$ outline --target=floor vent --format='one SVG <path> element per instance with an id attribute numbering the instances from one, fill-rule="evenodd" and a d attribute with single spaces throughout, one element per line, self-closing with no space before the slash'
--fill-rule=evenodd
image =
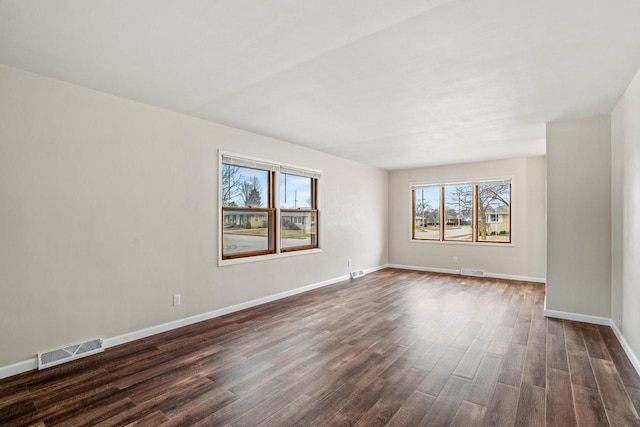
<path id="1" fill-rule="evenodd" d="M 471 276 L 480 277 L 484 277 L 485 275 L 484 271 L 482 270 L 468 269 L 461 269 L 460 271 L 460 275 Z"/>
<path id="2" fill-rule="evenodd" d="M 364 271 L 362 270 L 358 270 L 350 273 L 350 277 L 353 279 L 361 277 L 365 275 Z"/>
<path id="3" fill-rule="evenodd" d="M 104 351 L 103 341 L 100 337 L 83 343 L 71 345 L 66 347 L 38 353 L 38 369 L 42 369 L 54 366 L 94 354 Z"/>

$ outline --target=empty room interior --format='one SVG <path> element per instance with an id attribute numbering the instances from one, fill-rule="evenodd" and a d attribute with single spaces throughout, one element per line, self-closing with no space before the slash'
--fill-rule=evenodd
<path id="1" fill-rule="evenodd" d="M 448 0 L 316 1 L 86 1 L 0 0 L 0 425 L 284 426 L 335 425 L 640 426 L 640 212 L 640 132 L 640 2 L 635 0 L 487 1 Z"/>

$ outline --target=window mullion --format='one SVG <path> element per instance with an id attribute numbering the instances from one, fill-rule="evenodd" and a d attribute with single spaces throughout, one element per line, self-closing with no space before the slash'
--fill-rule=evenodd
<path id="1" fill-rule="evenodd" d="M 478 241 L 477 237 L 478 231 L 478 184 L 474 185 L 473 198 L 473 210 L 472 229 L 472 233 L 473 243 Z"/>
<path id="2" fill-rule="evenodd" d="M 444 241 L 445 237 L 445 223 L 446 219 L 445 204 L 444 197 L 445 191 L 445 187 L 441 185 L 440 190 L 440 225 L 439 223 L 440 229 L 440 241 Z"/>

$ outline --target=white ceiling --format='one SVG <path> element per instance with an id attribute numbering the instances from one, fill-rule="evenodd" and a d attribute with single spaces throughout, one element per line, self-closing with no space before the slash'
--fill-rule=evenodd
<path id="1" fill-rule="evenodd" d="M 59 0 L 0 0 L 0 63 L 220 123 L 266 135 L 386 169 L 393 169 L 545 154 L 545 122 L 610 112 L 640 66 L 640 0 L 289 0 Z"/>

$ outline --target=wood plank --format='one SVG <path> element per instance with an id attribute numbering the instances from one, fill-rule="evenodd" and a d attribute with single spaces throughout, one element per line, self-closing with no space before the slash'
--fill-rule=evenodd
<path id="1" fill-rule="evenodd" d="M 417 388 L 417 390 L 431 395 L 437 397 L 446 384 L 463 357 L 465 352 L 456 348 L 450 347 L 443 355 L 430 372 L 426 376 Z"/>
<path id="2" fill-rule="evenodd" d="M 567 349 L 567 353 L 586 353 L 587 351 L 582 330 L 579 322 L 564 320 L 564 324 L 565 342 Z"/>
<path id="3" fill-rule="evenodd" d="M 99 425 L 99 423 L 111 420 L 115 416 L 136 406 L 129 398 L 125 399 L 119 400 L 107 405 L 101 405 L 89 411 L 84 411 L 69 418 L 64 421 L 64 425 L 69 427 L 78 426 L 85 426 L 89 425 L 94 426 Z M 167 420 L 165 416 L 163 420 Z"/>
<path id="4" fill-rule="evenodd" d="M 598 329 L 596 328 L 589 328 L 587 324 L 582 324 L 582 331 L 589 356 L 593 358 L 598 358 L 602 359 L 611 360 L 611 357 L 602 338 Z"/>
<path id="5" fill-rule="evenodd" d="M 402 355 L 379 375 L 381 378 L 386 379 L 393 384 L 408 371 L 415 363 L 418 359 L 422 357 L 427 350 L 432 344 L 421 340 L 416 340 Z"/>
<path id="6" fill-rule="evenodd" d="M 548 390 L 546 398 L 546 422 L 547 426 L 569 427 L 577 425 L 575 410 L 573 403 L 573 397 L 571 384 L 568 372 L 561 370 L 549 368 L 547 372 L 547 376 Z"/>
<path id="7" fill-rule="evenodd" d="M 482 426 L 513 426 L 516 418 L 516 413 L 519 396 L 519 388 L 512 387 L 498 382 L 493 393 L 486 413 L 483 420 Z"/>
<path id="8" fill-rule="evenodd" d="M 616 367 L 612 361 L 595 357 L 591 357 L 591 362 L 607 414 L 610 424 L 615 425 L 640 425 L 640 419 L 630 398 L 620 378 L 617 373 Z"/>
<path id="9" fill-rule="evenodd" d="M 394 415 L 387 425 L 390 427 L 400 427 L 417 425 L 424 417 L 432 405 L 436 398 L 430 395 L 415 391 Z"/>
<path id="10" fill-rule="evenodd" d="M 545 426 L 545 389 L 537 386 L 526 383 L 522 383 L 516 414 L 515 426 L 522 427 Z"/>
<path id="11" fill-rule="evenodd" d="M 503 361 L 502 357 L 487 353 L 484 357 L 465 397 L 466 401 L 482 406 L 487 406 L 490 398 L 495 388 Z"/>
<path id="12" fill-rule="evenodd" d="M 555 335 L 562 336 L 564 339 L 564 322 L 562 319 L 548 318 L 547 319 L 547 333 L 551 335 Z"/>
<path id="13" fill-rule="evenodd" d="M 510 305 L 504 312 L 500 320 L 500 325 L 511 327 L 515 326 L 518 316 L 519 309 L 519 305 L 513 305 L 515 306 Z"/>
<path id="14" fill-rule="evenodd" d="M 598 328 L 603 341 L 611 358 L 615 365 L 618 372 L 624 384 L 629 387 L 640 388 L 640 376 L 636 371 L 620 343 L 617 339 L 611 327 L 600 325 Z"/>
<path id="15" fill-rule="evenodd" d="M 155 411 L 143 417 L 125 425 L 127 427 L 134 427 L 141 426 L 139 427 L 152 426 L 156 426 L 161 424 L 167 421 L 167 417 L 159 411 Z"/>
<path id="16" fill-rule="evenodd" d="M 568 353 L 571 379 L 572 384 L 586 387 L 594 389 L 598 388 L 589 357 L 586 352 L 584 353 Z"/>
<path id="17" fill-rule="evenodd" d="M 349 398 L 354 392 L 355 386 L 352 384 L 344 384 L 325 398 L 321 400 L 313 399 L 309 402 L 313 402 L 307 407 L 302 409 L 299 418 L 294 422 L 288 425 L 297 426 L 309 426 L 314 425 L 323 426 L 347 403 Z"/>
<path id="18" fill-rule="evenodd" d="M 451 424 L 452 427 L 467 427 L 481 424 L 487 411 L 486 407 L 465 401 L 463 401 L 459 407 L 457 412 Z"/>
<path id="19" fill-rule="evenodd" d="M 455 338 L 447 335 L 439 335 L 433 343 L 419 359 L 415 363 L 412 367 L 426 371 L 430 371 L 440 359 Z"/>
<path id="20" fill-rule="evenodd" d="M 547 368 L 553 368 L 568 371 L 569 369 L 564 335 L 554 334 L 549 334 L 547 338 L 546 356 L 547 360 Z"/>
<path id="21" fill-rule="evenodd" d="M 492 318 L 484 323 L 482 327 L 476 335 L 476 339 L 479 339 L 487 341 L 491 341 L 493 338 L 499 325 L 501 320 Z"/>
<path id="22" fill-rule="evenodd" d="M 418 425 L 421 426 L 440 426 L 449 425 L 455 416 L 460 405 L 470 385 L 470 381 L 453 376 L 451 376 L 442 391 L 441 391 L 429 410 Z"/>
<path id="23" fill-rule="evenodd" d="M 0 410 L 0 425 L 6 425 L 10 423 L 21 424 L 25 424 L 29 423 L 33 420 L 35 420 L 38 415 L 37 409 L 32 401 L 19 401 L 9 405 L 4 405 Z"/>
<path id="24" fill-rule="evenodd" d="M 493 338 L 489 344 L 486 350 L 489 354 L 490 353 L 501 356 L 505 354 L 508 349 L 512 334 L 513 334 L 514 327 L 511 326 L 499 325 Z"/>
<path id="25" fill-rule="evenodd" d="M 207 402 L 203 402 L 197 405 L 193 405 L 189 410 L 175 415 L 165 426 L 175 426 L 196 425 L 200 423 L 203 425 L 222 425 L 229 422 L 262 403 L 266 399 L 270 396 L 279 392 L 282 388 L 282 384 L 274 381 L 267 383 L 249 395 L 236 399 L 220 408 L 210 406 Z"/>
<path id="26" fill-rule="evenodd" d="M 398 379 L 396 383 L 390 383 L 387 379 L 387 386 L 380 398 L 358 421 L 357 425 L 365 427 L 378 425 L 385 426 L 395 415 L 398 410 L 405 404 L 407 400 L 417 388 L 419 384 L 423 381 L 427 374 L 426 372 L 416 369 L 410 369 L 403 377 Z"/>
<path id="27" fill-rule="evenodd" d="M 356 390 L 356 392 L 346 405 L 336 414 L 337 420 L 340 420 L 340 424 L 348 423 L 348 425 L 355 425 L 380 398 L 384 392 L 387 385 L 386 381 L 378 378 L 371 383 L 362 388 Z M 332 420 L 329 420 L 328 424 L 332 425 Z"/>
<path id="28" fill-rule="evenodd" d="M 526 319 L 518 318 L 516 322 L 512 333 L 510 342 L 517 344 L 526 345 L 528 341 L 528 338 L 531 325 L 531 321 Z"/>
<path id="29" fill-rule="evenodd" d="M 474 339 L 474 340 L 458 365 L 453 374 L 463 378 L 472 379 L 475 375 L 476 371 L 482 360 L 490 341 L 479 339 Z"/>
<path id="30" fill-rule="evenodd" d="M 483 323 L 475 321 L 469 321 L 465 326 L 463 330 L 456 336 L 455 340 L 451 343 L 451 347 L 466 351 L 469 347 L 479 331 L 482 327 Z"/>
<path id="31" fill-rule="evenodd" d="M 634 387 L 628 387 L 627 385 L 626 389 L 633 403 L 637 413 L 640 415 L 640 389 L 632 388 Z"/>
<path id="32" fill-rule="evenodd" d="M 546 345 L 547 329 L 546 320 L 532 319 L 531 321 L 530 334 L 529 332 L 528 344 L 541 344 Z"/>
<path id="33" fill-rule="evenodd" d="M 47 424 L 64 423 L 64 421 L 74 416 L 80 411 L 90 411 L 99 406 L 108 405 L 123 398 L 118 389 L 107 381 L 103 384 L 104 381 L 100 381 L 96 387 L 92 389 L 91 385 L 77 384 L 78 387 L 70 387 L 69 392 L 59 393 L 50 397 L 44 397 L 33 401 L 38 409 L 38 415 L 44 418 Z M 77 394 L 70 391 L 77 390 Z"/>
<path id="34" fill-rule="evenodd" d="M 605 427 L 609 426 L 608 420 L 600 394 L 596 389 L 584 387 L 580 385 L 574 385 L 573 390 L 575 402 L 575 406 L 578 425 L 584 426 Z"/>
<path id="35" fill-rule="evenodd" d="M 541 387 L 545 387 L 546 359 L 546 345 L 542 344 L 528 343 L 523 371 L 522 381 Z"/>
<path id="36" fill-rule="evenodd" d="M 510 385 L 516 387 L 520 387 L 525 358 L 526 346 L 518 344 L 511 343 L 504 357 L 503 362 L 499 376 L 498 381 L 506 385 Z"/>

